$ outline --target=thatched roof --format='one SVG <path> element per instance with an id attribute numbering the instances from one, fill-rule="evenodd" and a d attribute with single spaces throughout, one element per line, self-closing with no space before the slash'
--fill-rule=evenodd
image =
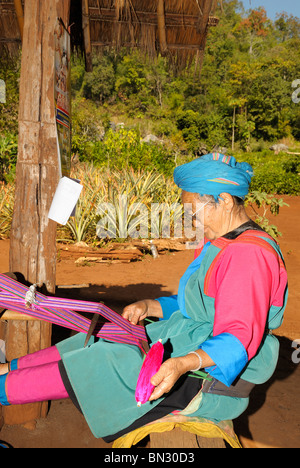
<path id="1" fill-rule="evenodd" d="M 6 51 L 12 54 L 17 53 L 21 45 L 21 37 L 20 30 L 18 24 L 17 15 L 15 7 L 13 0 L 0 0 L 0 54 Z M 22 5 L 24 5 L 24 0 L 23 0 Z"/>
<path id="2" fill-rule="evenodd" d="M 100 50 L 106 47 L 117 47 L 141 48 L 152 57 L 160 53 L 168 56 L 180 67 L 196 56 L 202 61 L 208 31 L 209 27 L 217 25 L 218 20 L 214 15 L 218 1 L 214 0 L 71 0 L 70 24 L 73 46 L 83 46 L 87 57 L 87 67 L 90 67 L 90 53 L 94 50 Z M 16 52 L 21 45 L 20 26 L 20 13 L 19 16 L 19 25 L 16 10 L 16 4 L 22 5 L 26 4 L 26 0 L 0 0 L 0 52 L 3 47 L 11 53 Z"/>

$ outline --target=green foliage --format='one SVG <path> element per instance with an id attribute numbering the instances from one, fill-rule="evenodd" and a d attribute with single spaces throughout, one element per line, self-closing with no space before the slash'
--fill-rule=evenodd
<path id="1" fill-rule="evenodd" d="M 116 91 L 122 96 L 127 98 L 134 94 L 135 95 L 142 91 L 148 91 L 147 86 L 147 72 L 145 64 L 142 59 L 141 55 L 136 52 L 130 55 L 126 55 L 120 63 L 119 62 L 117 73 L 118 77 L 116 81 Z"/>
<path id="2" fill-rule="evenodd" d="M 8 56 L 4 55 L 0 57 L 0 79 L 5 83 L 6 93 L 6 103 L 0 103 L 0 136 L 5 133 L 17 135 L 18 131 L 18 117 L 19 95 L 20 62 L 20 57 L 13 59 Z"/>
<path id="3" fill-rule="evenodd" d="M 8 182 L 14 179 L 16 160 L 17 162 L 18 144 L 18 117 L 19 95 L 20 58 L 14 59 L 4 55 L 0 57 L 0 78 L 5 84 L 6 97 L 5 102 L 0 103 L 0 182 L 4 181 Z"/>
<path id="4" fill-rule="evenodd" d="M 0 237 L 1 239 L 5 238 L 9 238 L 12 220 L 14 203 L 15 188 L 13 183 L 7 184 L 0 182 Z"/>
<path id="5" fill-rule="evenodd" d="M 178 221 L 183 218 L 180 205 L 181 199 L 180 191 L 174 182 L 172 177 L 168 177 L 156 171 L 125 169 L 121 170 L 101 168 L 86 163 L 77 165 L 71 175 L 82 182 L 83 190 L 76 208 L 75 215 L 70 218 L 66 226 L 58 226 L 57 233 L 57 240 L 71 243 L 83 241 L 95 244 L 99 243 L 99 223 L 106 217 L 109 221 L 109 226 L 104 223 L 108 236 L 101 237 L 100 244 L 113 238 L 121 239 L 139 236 L 143 238 L 156 237 L 169 237 L 175 235 L 175 222 L 178 229 Z M 276 215 L 285 203 L 276 197 L 258 191 L 254 191 L 249 194 L 246 201 L 247 205 L 253 209 L 256 221 L 274 237 L 280 235 L 276 226 L 269 223 L 268 216 L 269 212 Z M 14 202 L 14 183 L 0 183 L 0 238 L 9 238 Z M 261 212 L 256 212 L 259 207 Z"/>
<path id="6" fill-rule="evenodd" d="M 131 130 L 121 129 L 116 132 L 110 129 L 106 132 L 105 137 L 94 146 L 92 160 L 99 165 L 104 165 L 108 168 L 119 169 L 128 169 L 139 170 L 145 168 L 150 171 L 155 170 L 170 175 L 174 168 L 174 164 L 173 155 L 162 145 L 158 143 L 146 143 L 141 140 L 139 132 L 135 130 Z"/>
<path id="7" fill-rule="evenodd" d="M 299 175 L 300 171 L 300 157 L 296 155 L 294 156 L 282 152 L 275 156 L 273 151 L 264 151 L 257 153 L 237 154 L 235 155 L 239 161 L 245 161 L 252 165 L 254 172 L 254 176 L 251 183 L 250 190 L 254 191 L 265 192 L 269 194 L 283 194 L 300 195 L 300 179 Z"/>
<path id="8" fill-rule="evenodd" d="M 77 204 L 75 216 L 70 218 L 66 226 L 58 228 L 58 239 L 66 242 L 76 242 L 85 241 L 94 243 L 98 241 L 96 233 L 100 236 L 99 220 L 108 217 L 109 223 L 105 228 L 111 238 L 124 239 L 140 230 L 147 239 L 151 229 L 151 222 L 150 215 L 152 203 L 163 203 L 172 205 L 180 202 L 180 192 L 172 180 L 157 172 L 128 169 L 118 170 L 114 169 L 98 168 L 88 163 L 77 167 L 73 172 L 72 176 L 80 180 L 84 187 L 78 204 Z M 161 215 L 154 220 L 159 223 L 161 219 Z M 147 213 L 143 218 L 142 213 Z"/>
<path id="9" fill-rule="evenodd" d="M 17 140 L 15 135 L 6 133 L 8 134 L 0 135 L 0 181 L 4 181 L 8 182 L 13 180 L 14 178 L 16 162 L 17 161 L 18 145 Z"/>
<path id="10" fill-rule="evenodd" d="M 273 215 L 278 215 L 281 207 L 290 205 L 285 203 L 282 199 L 278 199 L 277 197 L 271 196 L 264 192 L 254 191 L 247 196 L 245 204 L 246 206 L 250 206 L 254 212 L 256 216 L 255 221 L 270 235 L 275 238 L 282 235 L 278 230 L 277 226 L 270 224 L 268 217 L 268 211 Z M 262 213 L 260 214 L 257 213 L 256 208 L 262 208 Z"/>
<path id="11" fill-rule="evenodd" d="M 77 90 L 81 82 L 80 94 L 105 115 L 106 121 L 123 122 L 129 131 L 134 125 L 142 135 L 152 132 L 169 140 L 175 137 L 180 144 L 176 149 L 181 155 L 197 156 L 202 154 L 204 148 L 210 152 L 215 146 L 240 148 L 249 152 L 257 140 L 271 142 L 286 138 L 299 138 L 300 132 L 299 112 L 296 104 L 292 103 L 292 83 L 300 73 L 300 21 L 283 13 L 273 24 L 266 16 L 265 11 L 261 8 L 246 14 L 238 1 L 224 1 L 224 15 L 219 11 L 220 22 L 217 28 L 212 28 L 208 37 L 204 64 L 200 80 L 192 67 L 175 76 L 165 59 L 150 60 L 137 51 L 113 53 L 106 52 L 101 56 L 94 56 L 94 69 L 92 73 L 85 73 L 83 80 L 75 60 Z M 84 161 L 91 158 L 96 162 L 108 162 L 96 137 L 94 152 L 84 147 Z M 72 115 L 76 122 L 76 104 Z M 75 139 L 77 151 L 79 141 Z M 99 114 L 98 123 L 102 120 Z"/>
<path id="12" fill-rule="evenodd" d="M 115 74 L 114 65 L 110 59 L 110 58 L 105 55 L 100 57 L 95 56 L 93 59 L 93 71 L 87 74 L 83 83 L 83 94 L 85 98 L 93 100 L 102 103 L 111 97 L 114 91 L 116 83 L 115 82 Z"/>
<path id="13" fill-rule="evenodd" d="M 201 77 L 196 72 L 193 66 L 176 74 L 164 57 L 150 58 L 136 50 L 104 51 L 93 56 L 93 72 L 86 73 L 84 57 L 74 52 L 72 59 L 72 153 L 82 162 L 88 162 L 100 167 L 113 169 L 156 170 L 170 176 L 175 166 L 216 148 L 227 148 L 227 154 L 233 154 L 252 163 L 255 169 L 252 189 L 270 193 L 299 193 L 299 168 L 296 158 L 260 151 L 281 140 L 292 142 L 296 152 L 300 151 L 300 104 L 292 102 L 292 83 L 300 77 L 300 20 L 282 12 L 273 23 L 268 19 L 263 8 L 245 12 L 239 0 L 223 0 L 224 13 L 217 11 L 220 21 L 216 28 L 210 28 Z M 7 181 L 7 174 L 12 173 L 16 158 L 18 93 L 20 59 L 13 61 L 3 56 L 0 60 L 0 78 L 7 83 L 7 104 L 0 104 L 0 152 L 3 178 Z M 160 142 L 147 144 L 142 139 L 149 134 L 157 135 Z"/>

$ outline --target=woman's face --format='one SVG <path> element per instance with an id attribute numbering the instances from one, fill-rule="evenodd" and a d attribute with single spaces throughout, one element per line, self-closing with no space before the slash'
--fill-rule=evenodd
<path id="1" fill-rule="evenodd" d="M 231 213 L 224 201 L 220 198 L 219 203 L 209 202 L 208 204 L 205 198 L 201 199 L 198 194 L 182 191 L 182 204 L 191 204 L 193 213 L 198 212 L 193 218 L 193 227 L 199 227 L 199 222 L 203 227 L 205 237 L 210 240 L 214 240 L 228 232 L 231 220 Z"/>

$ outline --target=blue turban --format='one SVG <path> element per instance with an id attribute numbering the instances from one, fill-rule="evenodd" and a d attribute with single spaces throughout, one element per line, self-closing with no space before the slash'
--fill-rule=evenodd
<path id="1" fill-rule="evenodd" d="M 244 199 L 248 193 L 250 184 L 253 174 L 253 168 L 246 162 L 238 163 L 234 157 L 228 156 L 218 153 L 208 154 L 176 168 L 174 172 L 174 180 L 177 186 L 186 192 L 197 193 L 201 195 L 213 195 L 216 201 L 221 193 L 227 193 Z"/>

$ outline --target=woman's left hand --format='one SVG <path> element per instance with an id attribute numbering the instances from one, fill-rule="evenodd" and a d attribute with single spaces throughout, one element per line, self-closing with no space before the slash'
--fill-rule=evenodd
<path id="1" fill-rule="evenodd" d="M 187 364 L 184 358 L 178 357 L 180 358 L 173 358 L 169 359 L 163 363 L 159 370 L 151 379 L 151 384 L 155 386 L 155 388 L 149 400 L 150 401 L 156 400 L 163 396 L 164 394 L 169 392 L 175 384 L 180 377 L 188 371 Z"/>
<path id="2" fill-rule="evenodd" d="M 199 364 L 199 359 L 194 352 L 181 357 L 172 358 L 164 362 L 157 373 L 151 378 L 151 383 L 156 387 L 153 392 L 149 400 L 150 401 L 156 400 L 163 396 L 164 394 L 169 392 L 181 376 L 193 369 L 196 369 Z M 214 362 L 207 353 L 202 350 L 197 350 L 197 352 L 201 358 L 202 366 L 203 368 L 215 366 Z"/>

